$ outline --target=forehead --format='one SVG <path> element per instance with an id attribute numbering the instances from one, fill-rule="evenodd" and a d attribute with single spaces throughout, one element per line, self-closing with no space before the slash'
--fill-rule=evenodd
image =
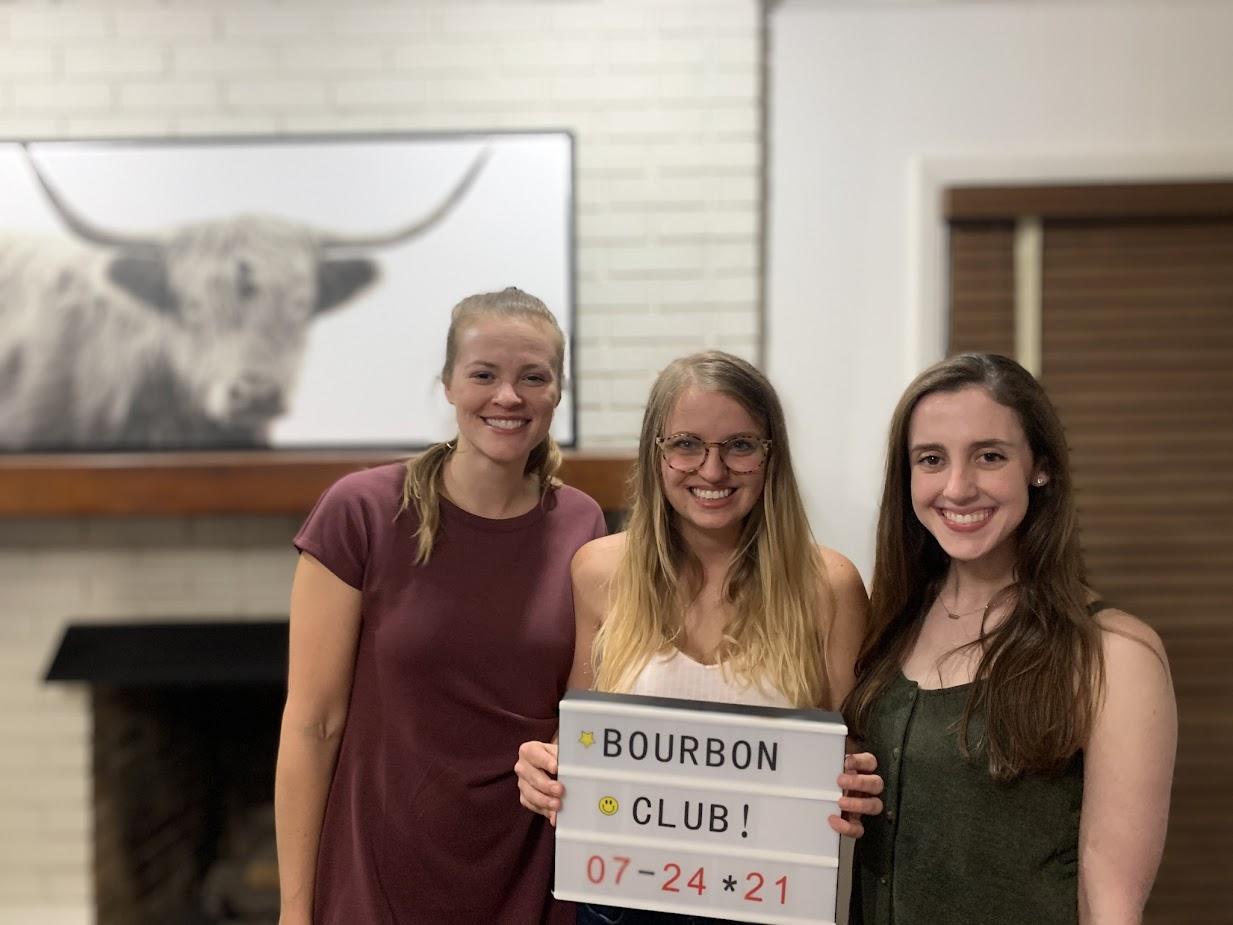
<path id="1" fill-rule="evenodd" d="M 909 445 L 923 444 L 962 445 L 992 439 L 1010 443 L 1022 443 L 1027 441 L 1015 410 L 996 402 L 984 387 L 970 386 L 957 391 L 935 392 L 921 399 L 915 407 L 910 421 L 908 439 Z"/>
<path id="2" fill-rule="evenodd" d="M 666 427 L 667 434 L 687 432 L 709 439 L 716 440 L 743 433 L 762 434 L 764 429 L 762 423 L 755 419 L 741 403 L 726 394 L 701 389 L 696 386 L 690 386 L 679 396 L 667 418 Z"/>
<path id="3" fill-rule="evenodd" d="M 462 328 L 458 335 L 457 350 L 457 362 L 463 364 L 471 362 L 508 363 L 541 363 L 555 367 L 557 361 L 559 341 L 554 331 L 546 324 L 520 318 L 480 318 Z"/>

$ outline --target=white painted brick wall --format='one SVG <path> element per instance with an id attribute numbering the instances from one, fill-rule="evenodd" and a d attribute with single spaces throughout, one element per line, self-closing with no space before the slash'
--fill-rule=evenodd
<path id="1" fill-rule="evenodd" d="M 576 133 L 578 160 L 578 337 L 580 433 L 585 448 L 627 447 L 636 440 L 644 398 L 656 371 L 673 357 L 709 346 L 755 358 L 759 347 L 761 160 L 761 11 L 756 0 L 554 0 L 511 2 L 368 0 L 342 6 L 333 0 L 81 0 L 0 2 L 0 137 L 86 137 L 565 127 Z M 39 682 L 66 619 L 250 617 L 284 613 L 294 555 L 287 544 L 297 522 L 281 518 L 140 519 L 0 520 L 0 844 L 0 924 L 90 922 L 89 710 L 87 692 Z"/>
<path id="2" fill-rule="evenodd" d="M 284 614 L 294 554 L 287 544 L 296 527 L 296 519 L 266 518 L 0 520 L 0 740 L 5 744 L 0 753 L 0 923 L 87 922 L 90 900 L 90 773 L 88 692 L 74 687 L 43 685 L 40 680 L 68 618 L 88 622 L 126 617 L 188 619 L 215 615 L 238 620 Z"/>

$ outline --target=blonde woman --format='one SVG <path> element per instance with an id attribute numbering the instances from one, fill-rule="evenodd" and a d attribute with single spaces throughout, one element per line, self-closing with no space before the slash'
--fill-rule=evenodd
<path id="1" fill-rule="evenodd" d="M 628 530 L 592 542 L 579 550 L 572 563 L 576 633 L 569 687 L 754 705 L 837 708 L 854 685 L 853 664 L 866 628 L 868 603 L 860 577 L 847 558 L 813 543 L 795 480 L 781 404 L 768 380 L 750 364 L 726 353 L 708 352 L 676 360 L 661 373 L 652 389 L 643 420 Z M 521 804 L 554 820 L 565 790 L 552 776 L 556 773 L 556 745 L 542 740 L 523 744 L 517 765 Z M 880 812 L 880 782 L 870 756 L 853 756 L 839 786 L 868 796 L 844 796 L 840 808 L 854 814 Z M 657 913 L 582 907 L 579 922 L 655 922 L 674 918 Z M 860 820 L 833 817 L 830 825 L 842 834 L 860 835 Z"/>
<path id="2" fill-rule="evenodd" d="M 276 776 L 276 821 L 283 924 L 569 922 L 573 907 L 550 900 L 551 830 L 513 805 L 508 756 L 523 740 L 550 736 L 571 663 L 574 620 L 568 569 L 575 550 L 606 531 L 596 502 L 556 480 L 560 457 L 548 430 L 561 393 L 565 338 L 543 302 L 515 289 L 465 298 L 453 311 L 441 379 L 457 417 L 458 436 L 408 461 L 346 476 L 325 493 L 294 540 L 301 553 L 291 593 L 290 671 Z"/>

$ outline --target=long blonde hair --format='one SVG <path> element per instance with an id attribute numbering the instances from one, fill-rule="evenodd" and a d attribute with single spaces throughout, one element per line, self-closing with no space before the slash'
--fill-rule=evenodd
<path id="1" fill-rule="evenodd" d="M 872 627 L 856 663 L 857 683 L 844 708 L 853 735 L 865 735 L 878 702 L 893 682 L 917 637 L 921 620 L 944 582 L 951 560 L 913 512 L 908 447 L 912 413 L 926 395 L 983 387 L 994 401 L 1014 411 L 1030 446 L 1035 466 L 1049 475 L 1045 485 L 1030 487 L 1028 509 L 1016 533 L 1014 583 L 1001 599 L 1012 603 L 1009 615 L 971 644 L 980 654 L 973 687 L 956 733 L 964 756 L 983 748 L 992 778 L 1005 781 L 1029 772 L 1051 772 L 1064 768 L 1087 739 L 1103 689 L 1104 669 L 1099 625 L 1087 609 L 1087 588 L 1066 436 L 1056 411 L 1040 384 L 1015 361 L 994 354 L 963 354 L 946 359 L 925 370 L 908 386 L 895 411 L 890 426 L 871 595 Z M 969 734 L 979 713 L 985 716 L 983 736 L 973 743 Z"/>
<path id="2" fill-rule="evenodd" d="M 482 319 L 492 317 L 530 321 L 543 325 L 554 343 L 554 371 L 558 384 L 563 387 L 565 338 L 554 316 L 541 300 L 513 286 L 498 292 L 477 294 L 464 298 L 452 310 L 441 377 L 443 383 L 449 383 L 457 356 L 459 336 L 466 327 Z M 456 437 L 449 441 L 431 445 L 420 454 L 407 460 L 400 514 L 413 506 L 418 516 L 416 565 L 425 564 L 430 558 L 440 525 L 439 499 L 443 483 L 444 464 L 456 447 Z M 525 474 L 534 474 L 543 491 L 553 490 L 561 484 L 557 475 L 561 465 L 561 451 L 551 436 L 547 436 L 530 453 L 524 470 Z"/>
<path id="3" fill-rule="evenodd" d="M 726 628 L 718 652 L 718 662 L 748 684 L 770 683 L 797 706 L 820 706 L 827 695 L 828 683 L 824 659 L 825 637 L 818 627 L 828 625 L 834 607 L 823 565 L 814 544 L 793 472 L 782 406 L 771 384 L 755 367 L 737 357 L 716 350 L 678 359 L 661 372 L 652 389 L 643 418 L 638 455 L 630 485 L 631 507 L 623 552 L 609 589 L 609 610 L 595 640 L 596 687 L 601 690 L 624 690 L 653 655 L 672 649 L 681 632 L 684 607 L 680 589 L 700 585 L 701 567 L 678 532 L 673 512 L 665 499 L 656 437 L 667 435 L 664 428 L 679 397 L 690 386 L 732 397 L 765 426 L 771 444 L 762 496 L 747 516 L 722 591 L 735 616 Z M 819 606 L 828 608 L 827 621 L 819 621 Z M 818 588 L 828 588 L 820 602 Z"/>

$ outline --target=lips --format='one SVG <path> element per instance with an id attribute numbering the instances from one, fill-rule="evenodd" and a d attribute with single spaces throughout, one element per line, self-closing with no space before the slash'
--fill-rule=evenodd
<path id="1" fill-rule="evenodd" d="M 722 509 L 731 504 L 736 493 L 736 489 L 731 487 L 726 488 L 690 487 L 688 490 L 694 504 L 703 509 Z"/>
<path id="2" fill-rule="evenodd" d="M 702 500 L 706 500 L 713 501 L 722 500 L 730 496 L 735 492 L 734 488 L 713 489 L 707 488 L 690 488 L 689 491 L 696 497 Z"/>
<path id="3" fill-rule="evenodd" d="M 529 420 L 524 418 L 483 417 L 484 423 L 498 430 L 508 432 L 514 432 L 522 429 L 529 424 Z"/>
<path id="4" fill-rule="evenodd" d="M 995 508 L 990 507 L 967 511 L 958 511 L 941 508 L 934 508 L 948 528 L 960 532 L 973 532 L 982 528 L 993 516 Z"/>

